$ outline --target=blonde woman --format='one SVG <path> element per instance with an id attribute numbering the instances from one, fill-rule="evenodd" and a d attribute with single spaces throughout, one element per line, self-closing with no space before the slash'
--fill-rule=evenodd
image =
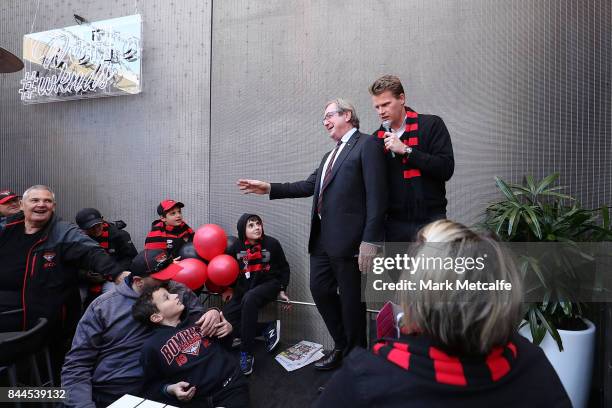
<path id="1" fill-rule="evenodd" d="M 477 234 L 461 224 L 447 220 L 440 220 L 425 226 L 418 234 L 418 246 L 412 256 L 420 256 L 424 260 L 411 276 L 418 281 L 427 282 L 420 290 L 401 292 L 400 299 L 404 314 L 400 337 L 396 339 L 381 339 L 374 345 L 371 352 L 360 348 L 350 354 L 341 370 L 333 376 L 315 405 L 319 407 L 508 407 L 572 407 L 569 399 L 557 375 L 540 348 L 518 335 L 516 329 L 521 317 L 522 286 L 519 273 L 512 261 L 494 240 Z M 510 290 L 483 290 L 476 287 L 477 283 L 505 282 L 497 289 L 512 286 Z M 443 259 L 447 263 L 425 262 L 425 260 Z M 466 269 L 466 259 L 474 259 L 470 268 Z M 448 268 L 449 262 L 455 261 L 455 267 Z M 465 290 L 467 284 L 472 285 L 471 290 Z"/>

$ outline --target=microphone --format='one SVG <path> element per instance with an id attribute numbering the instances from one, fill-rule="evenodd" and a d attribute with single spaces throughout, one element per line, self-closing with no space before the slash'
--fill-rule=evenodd
<path id="1" fill-rule="evenodd" d="M 382 125 L 386 132 L 390 132 L 391 130 L 391 121 L 389 120 L 384 120 L 382 123 Z M 391 154 L 393 158 L 395 158 L 395 154 L 392 150 L 391 153 Z"/>

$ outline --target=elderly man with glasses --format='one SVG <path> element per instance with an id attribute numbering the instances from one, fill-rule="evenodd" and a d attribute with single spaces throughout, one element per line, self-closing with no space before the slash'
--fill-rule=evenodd
<path id="1" fill-rule="evenodd" d="M 340 366 L 343 356 L 356 346 L 366 347 L 366 309 L 361 297 L 361 272 L 369 271 L 378 244 L 384 240 L 384 216 L 387 206 L 386 170 L 383 153 L 373 136 L 359 132 L 359 120 L 353 105 L 342 99 L 335 99 L 326 104 L 322 122 L 329 135 L 336 144 L 335 148 L 324 156 L 316 170 L 305 180 L 292 183 L 269 183 L 257 180 L 242 179 L 238 181 L 239 188 L 245 193 L 269 194 L 270 199 L 308 197 L 313 196 L 309 244 L 310 260 L 310 287 L 313 298 L 335 343 L 334 349 L 315 364 L 315 369 L 330 370 Z"/>

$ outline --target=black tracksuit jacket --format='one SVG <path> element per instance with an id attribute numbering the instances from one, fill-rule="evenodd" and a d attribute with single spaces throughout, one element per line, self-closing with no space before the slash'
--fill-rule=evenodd
<path id="1" fill-rule="evenodd" d="M 23 278 L 22 299 L 23 314 L 22 319 L 24 329 L 35 323 L 39 317 L 47 317 L 52 328 L 73 329 L 80 315 L 80 299 L 78 295 L 78 269 L 88 269 L 107 277 L 113 278 L 123 271 L 99 245 L 85 234 L 75 225 L 64 221 L 54 215 L 43 229 L 40 239 L 29 249 Z M 0 227 L 0 262 L 4 256 L 11 256 L 2 249 L 7 242 L 10 229 L 24 223 L 24 216 L 21 212 L 8 218 Z"/>

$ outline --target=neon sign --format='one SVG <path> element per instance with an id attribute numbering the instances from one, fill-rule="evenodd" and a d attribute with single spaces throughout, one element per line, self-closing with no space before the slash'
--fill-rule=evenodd
<path id="1" fill-rule="evenodd" d="M 22 102 L 26 104 L 52 102 L 88 98 L 136 94 L 141 92 L 141 63 L 142 58 L 141 39 L 142 20 L 140 14 L 25 35 L 23 41 L 23 59 L 26 67 L 19 91 Z"/>

